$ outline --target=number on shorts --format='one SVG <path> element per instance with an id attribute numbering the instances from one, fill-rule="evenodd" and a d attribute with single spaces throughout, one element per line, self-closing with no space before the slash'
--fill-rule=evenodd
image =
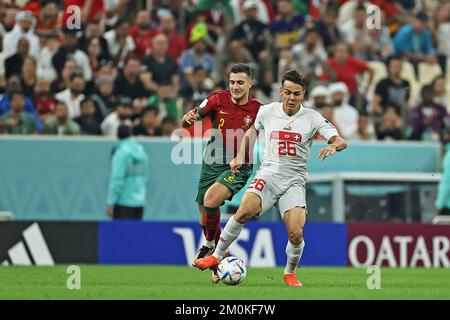
<path id="1" fill-rule="evenodd" d="M 296 156 L 297 154 L 295 145 L 293 142 L 285 141 L 280 141 L 279 144 L 279 156 Z"/>
<path id="2" fill-rule="evenodd" d="M 265 180 L 256 178 L 256 179 L 253 180 L 248 188 L 249 189 L 255 189 L 259 191 L 262 191 L 264 188 L 266 184 Z"/>

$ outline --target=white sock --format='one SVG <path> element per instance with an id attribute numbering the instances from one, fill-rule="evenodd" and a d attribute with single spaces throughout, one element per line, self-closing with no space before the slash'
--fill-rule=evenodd
<path id="1" fill-rule="evenodd" d="M 221 233 L 221 236 L 214 253 L 212 254 L 221 261 L 225 252 L 231 244 L 233 242 L 237 239 L 244 225 L 245 224 L 238 223 L 235 219 L 233 215 L 228 221 Z"/>
<path id="2" fill-rule="evenodd" d="M 206 246 L 212 249 L 215 247 L 215 240 L 209 240 L 211 241 L 206 240 L 205 245 Z"/>
<path id="3" fill-rule="evenodd" d="M 284 274 L 296 273 L 295 272 L 302 255 L 305 244 L 305 243 L 304 239 L 299 245 L 294 245 L 288 240 L 286 248 L 287 261 L 286 266 L 284 270 Z"/>

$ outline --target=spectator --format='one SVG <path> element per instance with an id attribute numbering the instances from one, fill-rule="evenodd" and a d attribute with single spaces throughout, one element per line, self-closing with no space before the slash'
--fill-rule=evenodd
<path id="1" fill-rule="evenodd" d="M 100 116 L 99 120 L 103 120 L 109 114 L 113 111 L 115 106 L 117 102 L 117 98 L 114 92 L 114 79 L 110 76 L 101 76 L 96 82 L 96 89 L 93 95 L 92 94 L 92 99 L 95 103 L 99 111 Z"/>
<path id="2" fill-rule="evenodd" d="M 17 43 L 17 52 L 12 55 L 4 61 L 5 69 L 5 75 L 7 80 L 14 75 L 20 75 L 22 70 L 22 65 L 26 58 L 29 54 L 29 41 L 25 38 L 20 38 Z"/>
<path id="3" fill-rule="evenodd" d="M 133 128 L 133 135 L 138 136 L 162 136 L 162 131 L 159 126 L 158 115 L 158 109 L 154 107 L 147 107 L 143 112 L 141 116 L 139 124 Z"/>
<path id="4" fill-rule="evenodd" d="M 37 72 L 38 76 L 46 78 L 52 81 L 56 80 L 58 76 L 57 72 L 53 65 L 52 59 L 53 57 L 59 49 L 60 44 L 59 41 L 59 34 L 55 34 L 48 37 L 47 40 L 41 50 L 37 62 Z"/>
<path id="5" fill-rule="evenodd" d="M 117 135 L 119 126 L 123 124 L 130 126 L 132 126 L 132 123 L 130 119 L 133 113 L 133 108 L 131 99 L 127 97 L 120 97 L 114 112 L 108 115 L 101 124 L 102 134 L 109 137 L 113 138 Z"/>
<path id="6" fill-rule="evenodd" d="M 173 16 L 170 12 L 166 12 L 166 13 L 159 16 L 159 32 L 163 34 L 168 38 L 169 44 L 167 55 L 174 61 L 178 63 L 178 61 L 183 51 L 186 50 L 186 43 L 183 37 L 180 36 L 176 31 L 176 24 L 175 20 Z"/>
<path id="7" fill-rule="evenodd" d="M 12 93 L 20 92 L 21 95 L 23 95 L 20 78 L 16 76 L 12 76 L 8 81 L 7 86 L 7 91 L 3 96 L 0 101 L 0 115 L 1 115 L 11 110 L 11 97 Z M 40 119 L 39 115 L 36 111 L 33 101 L 28 96 L 24 96 L 25 105 L 24 106 L 24 111 L 33 115 L 37 128 L 39 132 L 43 129 L 43 125 Z"/>
<path id="8" fill-rule="evenodd" d="M 32 99 L 34 98 L 34 88 L 37 81 L 36 68 L 37 68 L 35 59 L 30 56 L 26 58 L 25 59 L 22 66 L 21 75 L 21 83 L 22 89 L 24 94 Z"/>
<path id="9" fill-rule="evenodd" d="M 102 50 L 101 45 L 100 38 L 96 37 L 91 37 L 87 42 L 86 54 L 87 54 L 89 60 L 89 64 L 91 69 L 94 74 L 98 71 L 101 65 L 102 58 Z"/>
<path id="10" fill-rule="evenodd" d="M 315 22 L 315 27 L 318 33 L 323 41 L 323 45 L 325 49 L 329 52 L 331 52 L 331 48 L 338 43 L 341 39 L 341 35 L 338 28 L 337 21 L 337 14 L 336 9 L 330 6 L 326 8 L 323 18 Z"/>
<path id="11" fill-rule="evenodd" d="M 425 13 L 420 12 L 413 18 L 412 23 L 405 25 L 399 29 L 394 38 L 394 42 L 396 54 L 400 55 L 412 63 L 415 68 L 416 74 L 418 74 L 418 64 L 422 62 L 433 64 L 437 62 L 436 53 L 432 43 L 431 33 L 428 27 L 429 22 L 428 17 Z"/>
<path id="12" fill-rule="evenodd" d="M 178 126 L 176 119 L 170 116 L 166 116 L 161 122 L 161 128 L 162 136 L 169 137 L 173 137 L 174 133 Z"/>
<path id="13" fill-rule="evenodd" d="M 54 81 L 53 82 L 51 87 L 53 93 L 58 93 L 58 92 L 66 90 L 70 85 L 70 78 L 73 74 L 78 72 L 77 67 L 75 60 L 74 60 L 70 58 L 65 61 L 62 71 L 58 73 L 58 78 Z"/>
<path id="14" fill-rule="evenodd" d="M 422 101 L 418 106 L 411 110 L 410 120 L 407 134 L 410 140 L 435 141 L 441 141 L 443 132 L 445 128 L 445 119 L 448 114 L 444 106 L 438 104 L 433 101 L 433 90 L 431 85 L 425 85 L 421 91 Z"/>
<path id="15" fill-rule="evenodd" d="M 129 0 L 104 0 L 105 14 L 107 19 L 105 23 L 106 25 L 107 31 L 113 29 L 119 19 L 123 16 L 125 11 L 126 11 L 128 3 L 131 1 Z"/>
<path id="16" fill-rule="evenodd" d="M 348 137 L 349 142 L 350 141 L 374 141 L 376 140 L 375 133 L 375 129 L 370 117 L 368 113 L 366 112 L 361 112 L 359 115 L 358 120 L 358 124 L 356 132 L 352 135 Z"/>
<path id="17" fill-rule="evenodd" d="M 95 115 L 96 113 L 96 109 L 94 101 L 88 98 L 86 98 L 81 102 L 80 107 L 80 116 L 73 120 L 79 125 L 80 129 L 80 133 L 84 135 L 101 135 L 100 122 L 96 119 Z"/>
<path id="18" fill-rule="evenodd" d="M 350 96 L 349 102 L 360 110 L 365 108 L 364 98 L 367 94 L 368 87 L 371 85 L 374 74 L 374 72 L 366 62 L 350 55 L 350 52 L 348 44 L 341 42 L 336 45 L 333 58 L 328 59 L 327 64 L 332 68 L 324 67 L 324 79 L 330 79 L 333 81 L 340 81 L 345 83 L 348 89 Z M 361 92 L 358 91 L 356 76 L 365 72 L 369 72 L 369 77 L 367 87 Z"/>
<path id="19" fill-rule="evenodd" d="M 249 65 L 255 72 L 253 73 L 255 78 L 259 80 L 259 67 L 253 58 L 250 52 L 246 48 L 242 46 L 240 42 L 236 40 L 233 40 L 228 43 L 226 51 L 222 58 L 223 65 L 233 64 L 240 63 L 245 63 Z M 226 78 L 229 76 L 225 75 L 225 70 L 221 69 L 217 71 L 220 75 L 220 78 Z"/>
<path id="20" fill-rule="evenodd" d="M 152 105 L 160 104 L 161 118 L 169 114 L 177 119 L 179 115 L 177 108 L 177 100 L 179 88 L 179 81 L 177 64 L 167 55 L 168 43 L 167 37 L 163 34 L 158 34 L 153 39 L 152 43 L 153 48 L 152 53 L 144 58 L 144 63 L 147 67 L 147 71 L 143 77 L 145 80 L 146 88 L 155 93 L 149 97 L 149 104 Z"/>
<path id="21" fill-rule="evenodd" d="M 318 85 L 313 88 L 309 94 L 309 99 L 303 103 L 306 107 L 315 109 L 316 110 L 320 112 L 320 111 L 324 106 L 329 105 L 328 102 L 329 94 L 330 96 L 329 90 L 326 86 L 322 85 Z"/>
<path id="22" fill-rule="evenodd" d="M 124 67 L 115 80 L 114 87 L 114 91 L 116 95 L 121 96 L 125 96 L 129 97 L 133 100 L 137 98 L 147 98 L 150 93 L 145 87 L 143 81 L 141 80 L 142 68 L 141 61 L 137 57 L 133 56 L 129 56 L 124 62 Z"/>
<path id="23" fill-rule="evenodd" d="M 261 81 L 259 82 L 255 86 L 251 88 L 251 95 L 256 99 L 260 101 L 264 104 L 268 104 L 271 103 L 279 98 L 279 84 L 274 81 L 273 71 L 267 69 L 262 77 Z"/>
<path id="24" fill-rule="evenodd" d="M 151 19 L 150 12 L 146 10 L 140 10 L 137 14 L 135 19 L 135 23 L 130 29 L 129 33 L 133 40 L 135 45 L 134 53 L 140 58 L 144 57 L 146 55 L 150 54 L 152 47 L 152 41 L 153 37 L 157 34 L 157 31 L 151 28 Z"/>
<path id="25" fill-rule="evenodd" d="M 189 41 L 191 48 L 183 52 L 180 57 L 180 69 L 182 74 L 181 81 L 181 86 L 186 86 L 188 82 L 192 82 L 192 74 L 194 67 L 200 65 L 204 67 L 207 72 L 207 76 L 215 83 L 217 83 L 218 79 L 214 63 L 214 56 L 207 51 L 207 42 L 208 42 L 206 25 L 199 25 L 192 30 L 192 32 Z"/>
<path id="26" fill-rule="evenodd" d="M 266 25 L 270 23 L 270 18 L 268 5 L 262 0 L 244 0 L 246 1 L 238 0 L 231 0 L 230 5 L 233 11 L 232 12 L 234 25 L 237 25 L 247 18 L 247 11 L 250 7 L 255 10 L 255 15 L 257 19 Z"/>
<path id="27" fill-rule="evenodd" d="M 59 32 L 60 27 L 58 24 L 58 13 L 59 1 L 55 0 L 41 0 L 37 1 L 32 5 L 32 1 L 27 2 L 29 3 L 23 9 L 32 11 L 36 19 L 35 33 L 40 39 L 40 45 L 46 45 L 48 38 L 53 36 Z"/>
<path id="28" fill-rule="evenodd" d="M 56 101 L 51 93 L 51 83 L 48 79 L 44 78 L 38 78 L 35 85 L 34 90 L 34 103 L 36 107 L 36 110 L 41 118 L 44 119 L 53 113 L 54 109 L 56 105 Z"/>
<path id="29" fill-rule="evenodd" d="M 80 135 L 80 128 L 78 124 L 74 121 L 69 118 L 69 111 L 67 105 L 61 101 L 57 101 L 54 111 L 54 114 L 46 119 L 44 132 L 45 134 L 62 136 L 65 135 Z"/>
<path id="30" fill-rule="evenodd" d="M 447 40 L 450 38 L 450 3 L 447 3 L 447 11 L 444 10 L 445 17 L 443 22 L 439 24 L 437 28 L 436 35 L 437 46 L 438 56 L 441 67 L 445 75 L 447 72 L 447 68 L 450 64 L 450 41 Z"/>
<path id="31" fill-rule="evenodd" d="M 305 24 L 305 20 L 304 16 L 296 13 L 291 0 L 280 0 L 276 2 L 277 8 L 277 14 L 275 18 L 271 23 L 270 28 L 273 35 L 275 39 L 275 44 L 276 48 L 280 49 L 284 49 L 291 48 L 294 44 L 301 36 L 301 30 Z"/>
<path id="32" fill-rule="evenodd" d="M 336 123 L 341 130 L 342 135 L 345 139 L 356 134 L 358 126 L 358 114 L 357 110 L 353 106 L 349 104 L 349 92 L 347 87 L 345 83 L 341 82 L 329 84 L 329 91 L 331 99 L 331 103 L 333 108 L 333 113 Z"/>
<path id="33" fill-rule="evenodd" d="M 0 117 L 0 126 L 9 134 L 34 134 L 38 131 L 37 125 L 35 119 L 31 113 L 24 111 L 25 105 L 25 98 L 23 94 L 19 92 L 10 92 L 10 105 L 11 109 L 2 115 Z"/>
<path id="34" fill-rule="evenodd" d="M 387 61 L 388 77 L 377 83 L 372 101 L 372 111 L 375 116 L 380 116 L 382 117 L 385 110 L 389 106 L 393 106 L 397 115 L 405 119 L 408 108 L 408 103 L 410 96 L 410 85 L 407 80 L 401 78 L 402 60 L 396 57 L 392 57 Z"/>
<path id="35" fill-rule="evenodd" d="M 368 47 L 372 45 L 372 41 L 367 24 L 367 17 L 366 8 L 363 6 L 358 6 L 355 10 L 353 14 L 352 18 L 340 25 L 339 30 L 342 37 L 344 41 L 350 45 L 355 56 L 359 58 L 364 60 L 368 60 L 366 53 Z"/>
<path id="36" fill-rule="evenodd" d="M 434 102 L 442 105 L 446 108 L 447 112 L 450 112 L 450 96 L 447 91 L 446 84 L 446 80 L 444 76 L 440 75 L 433 79 L 432 83 L 431 84 L 433 91 L 433 100 Z"/>
<path id="37" fill-rule="evenodd" d="M 357 8 L 362 8 L 367 11 L 368 6 L 373 4 L 372 3 L 366 0 L 350 0 L 342 4 L 339 8 L 339 13 L 338 24 L 341 26 L 352 19 L 354 17 L 354 13 L 359 9 Z"/>
<path id="38" fill-rule="evenodd" d="M 83 78 L 80 74 L 75 73 L 70 76 L 69 88 L 56 94 L 55 96 L 56 100 L 60 101 L 64 103 L 68 109 L 68 113 L 70 120 L 80 116 L 80 103 L 85 97 L 83 93 L 85 86 L 85 82 Z"/>
<path id="39" fill-rule="evenodd" d="M 300 71 L 306 78 L 310 86 L 314 84 L 318 79 L 317 71 L 326 67 L 325 63 L 328 57 L 325 49 L 322 44 L 320 36 L 315 29 L 307 29 L 305 32 L 303 41 L 293 46 L 290 52 L 295 66 L 294 68 Z M 284 71 L 278 74 L 281 74 L 288 70 L 282 70 Z"/>
<path id="40" fill-rule="evenodd" d="M 387 105 L 383 110 L 382 119 L 375 124 L 376 134 L 378 140 L 400 140 L 404 138 L 404 123 L 402 119 L 398 115 L 394 106 Z"/>
<path id="41" fill-rule="evenodd" d="M 105 33 L 104 37 L 108 44 L 108 49 L 113 61 L 119 68 L 123 67 L 127 56 L 135 51 L 135 43 L 133 39 L 129 34 L 130 27 L 130 23 L 125 20 L 119 20 L 116 25 L 115 28 Z"/>
<path id="42" fill-rule="evenodd" d="M 177 64 L 167 54 L 169 44 L 167 37 L 163 34 L 157 34 L 152 40 L 153 49 L 150 55 L 146 56 L 143 61 L 143 63 L 147 69 L 147 89 L 155 92 L 161 96 L 161 90 L 170 90 L 170 97 L 176 97 L 179 90 L 179 80 L 177 72 Z"/>
<path id="43" fill-rule="evenodd" d="M 36 21 L 31 11 L 20 11 L 16 16 L 16 22 L 13 29 L 4 36 L 3 41 L 3 49 L 5 57 L 7 58 L 17 52 L 18 44 L 19 40 L 23 38 L 27 39 L 29 44 L 29 54 L 37 59 L 39 55 L 40 46 L 39 39 L 34 33 L 34 29 Z"/>
<path id="44" fill-rule="evenodd" d="M 91 38 L 98 38 L 100 44 L 101 52 L 98 58 L 100 61 L 105 60 L 110 60 L 110 56 L 109 51 L 108 44 L 103 35 L 102 28 L 99 24 L 99 20 L 91 20 L 86 23 L 82 36 L 78 40 L 78 47 L 85 52 L 87 53 L 88 43 Z"/>
<path id="45" fill-rule="evenodd" d="M 255 1 L 249 0 L 245 0 L 244 5 L 245 19 L 233 29 L 231 36 L 231 40 L 239 40 L 242 46 L 244 46 L 249 50 L 252 55 L 254 60 L 262 66 L 266 66 L 267 68 L 271 68 L 270 51 L 272 41 L 268 25 L 258 20 L 257 11 L 258 13 L 258 7 Z"/>
<path id="46" fill-rule="evenodd" d="M 89 59 L 85 52 L 78 48 L 77 30 L 69 29 L 64 29 L 64 36 L 63 43 L 55 54 L 52 58 L 52 62 L 54 67 L 58 74 L 59 74 L 65 65 L 67 59 L 71 58 L 75 61 L 77 68 L 82 75 L 85 81 L 88 81 L 92 79 L 92 71 L 89 63 Z"/>
<path id="47" fill-rule="evenodd" d="M 107 200 L 107 207 L 106 211 L 108 216 L 114 219 L 127 219 L 142 220 L 144 208 L 146 202 L 148 172 L 148 157 L 143 147 L 131 138 L 131 128 L 126 125 L 121 125 L 118 129 L 117 137 L 119 138 L 119 143 L 115 146 L 112 157 L 111 172 Z"/>

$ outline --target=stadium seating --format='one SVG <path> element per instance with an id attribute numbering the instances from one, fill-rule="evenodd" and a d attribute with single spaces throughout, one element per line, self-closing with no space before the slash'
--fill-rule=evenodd
<path id="1" fill-rule="evenodd" d="M 429 84 L 434 78 L 442 74 L 442 72 L 441 68 L 438 64 L 420 63 L 418 67 L 419 73 L 419 80 L 418 78 L 420 85 L 422 85 Z"/>

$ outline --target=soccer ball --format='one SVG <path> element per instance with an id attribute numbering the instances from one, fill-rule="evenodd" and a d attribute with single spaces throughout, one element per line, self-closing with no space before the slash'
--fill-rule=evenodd
<path id="1" fill-rule="evenodd" d="M 237 285 L 245 279 L 247 271 L 244 263 L 241 259 L 237 257 L 229 256 L 221 261 L 218 266 L 217 271 L 220 281 L 228 285 Z"/>

